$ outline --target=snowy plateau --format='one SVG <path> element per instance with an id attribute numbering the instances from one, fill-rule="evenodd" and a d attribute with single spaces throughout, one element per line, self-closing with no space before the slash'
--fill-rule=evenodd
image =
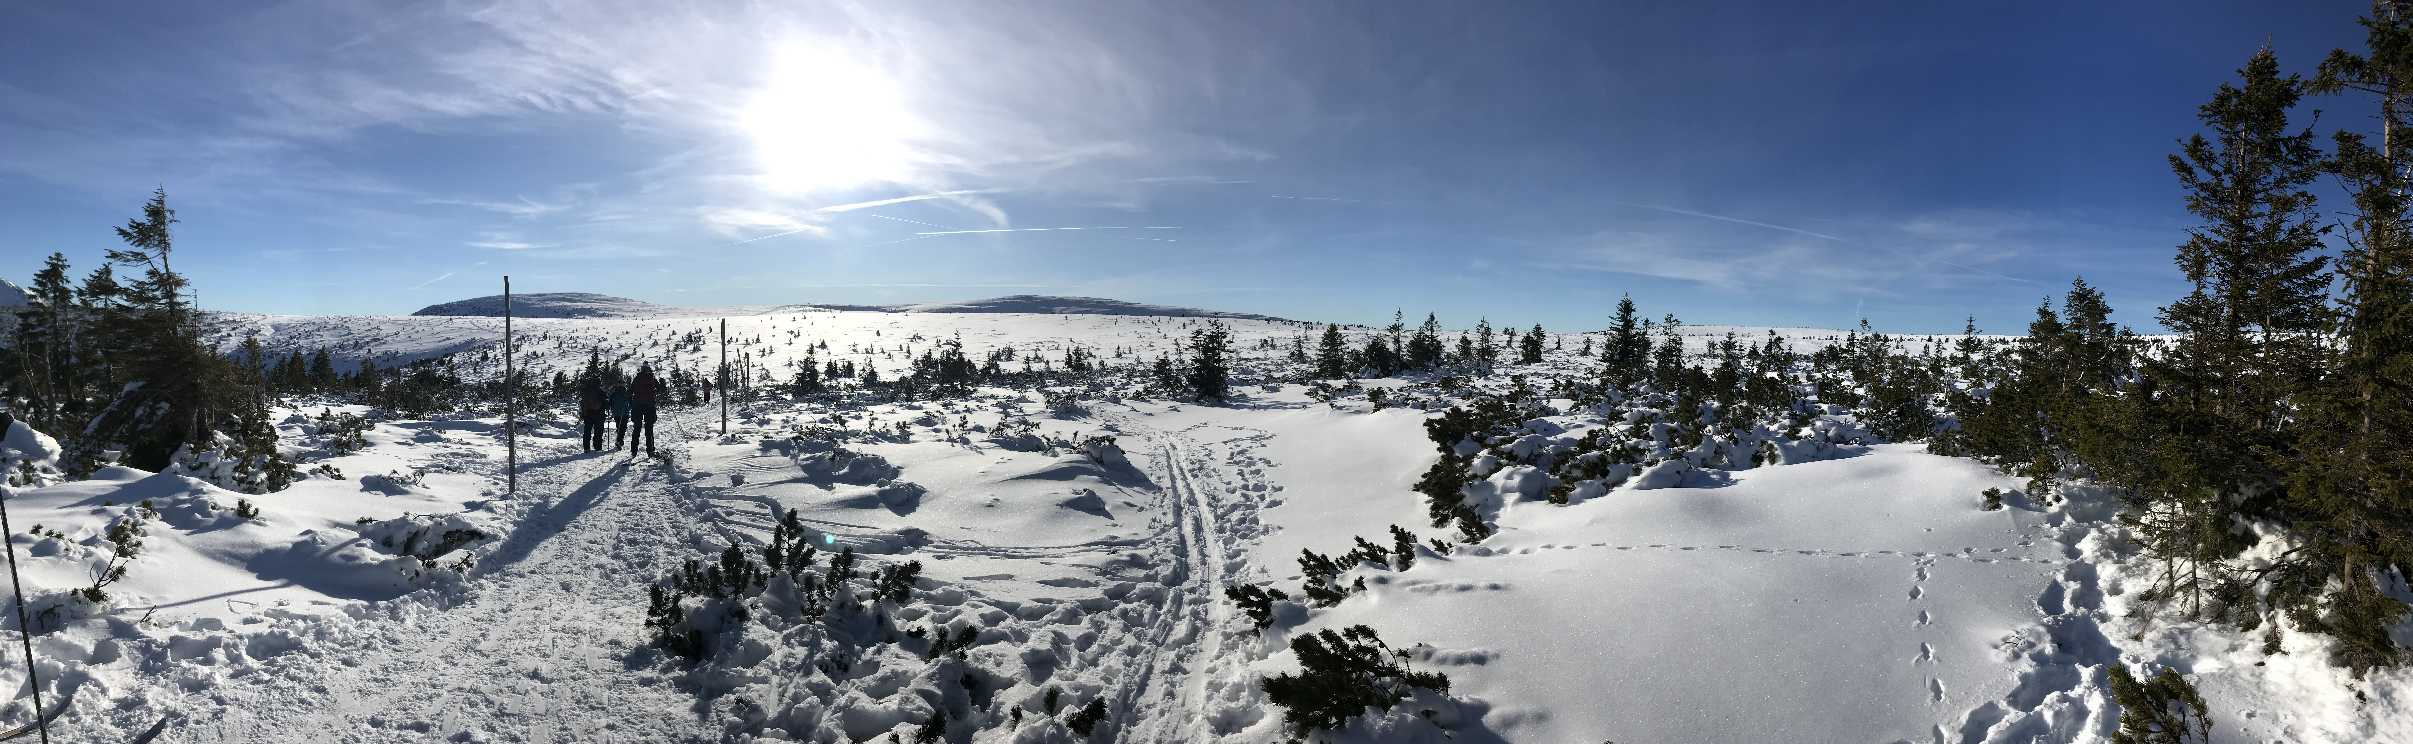
<path id="1" fill-rule="evenodd" d="M 1840 406 L 1817 407 L 1782 442 L 1667 441 L 1635 401 L 1578 403 L 1553 391 L 1599 376 L 1600 332 L 1551 334 L 1542 361 L 1317 383 L 1291 351 L 1325 326 L 1232 314 L 1232 397 L 1214 406 L 1149 391 L 1149 365 L 1210 321 L 1201 312 L 1062 297 L 906 308 L 681 310 L 588 294 L 519 299 L 516 359 L 534 380 L 576 376 L 588 361 L 705 371 L 726 355 L 757 388 L 662 410 L 659 457 L 581 451 L 572 401 L 549 396 L 519 411 L 517 492 L 508 487 L 502 410 L 410 416 L 367 405 L 290 397 L 273 406 L 282 450 L 303 475 L 276 493 L 239 494 L 206 458 L 156 473 L 118 467 L 66 481 L 53 438 L 15 422 L 0 449 L 40 683 L 62 742 L 1271 742 L 1295 740 L 1264 681 L 1302 668 L 1292 639 L 1365 625 L 1410 669 L 1449 680 L 1312 737 L 1347 742 L 2100 742 L 2118 727 L 2106 671 L 2114 664 L 2183 670 L 2208 699 L 2216 742 L 2413 742 L 2413 672 L 2386 669 L 2357 680 L 2326 663 L 2322 636 L 2298 633 L 2269 655 L 2257 634 L 2137 612 L 2132 599 L 2151 580 L 2109 493 L 2077 482 L 2049 501 L 2020 496 L 2025 481 L 1915 442 L 1883 442 Z M 503 322 L 481 298 L 396 317 L 213 316 L 207 325 L 220 349 L 253 335 L 277 355 L 328 349 L 339 367 L 435 365 L 473 381 L 500 375 Z M 893 379 L 942 341 L 979 360 L 1009 348 L 1032 382 L 919 400 L 786 393 L 796 363 L 849 362 Z M 662 586 L 692 561 L 740 588 L 680 606 L 695 659 L 670 651 L 649 624 Z M 1461 506 L 1492 532 L 1473 543 L 1431 519 L 1418 479 L 1444 455 L 1471 463 Z M 1532 407 L 1444 453 L 1426 424 L 1483 396 L 1523 398 Z M 1728 332 L 1806 352 L 1844 341 L 1842 330 L 1687 326 L 1694 365 Z M 1551 465 L 1608 439 L 1644 449 L 1575 483 Z M 0 683 L 15 691 L 0 726 L 31 722 L 24 669 L 11 663 Z M 788 560 L 748 580 L 720 572 L 728 555 L 760 564 L 773 546 Z M 1115 374 L 1050 377 L 1079 348 Z M 97 603 L 73 594 L 116 566 L 126 569 Z M 1341 557 L 1337 575 L 1314 575 L 1301 553 Z M 1282 590 L 1284 598 L 1245 607 L 1243 586 Z M 1303 584 L 1339 585 L 1335 601 L 1311 601 Z M 1382 331 L 1343 328 L 1353 348 Z"/>

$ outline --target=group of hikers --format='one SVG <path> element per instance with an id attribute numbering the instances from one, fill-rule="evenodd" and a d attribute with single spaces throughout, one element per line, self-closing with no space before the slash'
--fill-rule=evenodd
<path id="1" fill-rule="evenodd" d="M 613 451 L 617 452 L 624 447 L 634 455 L 638 439 L 643 437 L 645 454 L 654 455 L 654 429 L 657 416 L 657 401 L 661 386 L 649 363 L 640 367 L 631 383 L 614 383 L 607 392 L 599 375 L 587 374 L 580 383 L 579 404 L 583 445 L 586 453 L 604 449 L 604 416 L 608 410 L 614 423 Z"/>

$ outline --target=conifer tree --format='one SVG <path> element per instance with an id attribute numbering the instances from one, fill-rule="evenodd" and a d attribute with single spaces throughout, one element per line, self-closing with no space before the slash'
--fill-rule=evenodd
<path id="1" fill-rule="evenodd" d="M 2323 235 L 2308 187 L 2318 176 L 2322 158 L 2310 131 L 2292 128 L 2287 117 L 2305 88 L 2299 76 L 2281 74 L 2274 54 L 2265 47 L 2240 70 L 2241 85 L 2223 84 L 2198 113 L 2210 135 L 2192 135 L 2169 161 L 2186 195 L 2186 208 L 2201 220 L 2175 256 L 2192 289 L 2159 315 L 2178 338 L 2151 367 L 2152 382 L 2160 388 L 2151 419 L 2162 427 L 2153 444 L 2156 468 L 2131 487 L 2140 508 L 2133 517 L 2148 552 L 2163 563 L 2164 577 L 2154 597 L 2184 599 L 2188 613 L 2202 613 L 2206 595 L 2226 587 L 2223 560 L 2244 546 L 2229 524 L 2240 510 L 2265 512 L 2267 505 L 2246 503 L 2272 494 L 2287 443 L 2280 435 L 2284 399 L 2304 387 L 2322 352 L 2319 337 L 2327 328 L 2325 258 L 2317 255 Z"/>
<path id="2" fill-rule="evenodd" d="M 1436 316 L 1431 313 L 1406 344 L 1406 355 L 1408 366 L 1418 369 L 1431 369 L 1437 367 L 1442 363 L 1445 350 L 1440 335 L 1440 329 Z"/>
<path id="3" fill-rule="evenodd" d="M 1519 346 L 1521 364 L 1537 364 L 1543 361 L 1544 346 L 1543 341 L 1545 334 L 1541 325 L 1537 323 L 1533 328 L 1522 337 Z"/>
<path id="4" fill-rule="evenodd" d="M 1659 328 L 1660 337 L 1652 350 L 1652 377 L 1656 385 L 1663 391 L 1675 391 L 1681 385 L 1686 367 L 1684 362 L 1681 323 L 1673 314 L 1666 314 Z"/>
<path id="5" fill-rule="evenodd" d="M 1220 320 L 1210 320 L 1207 324 L 1192 331 L 1189 344 L 1193 354 L 1187 380 L 1194 395 L 1200 401 L 1221 402 L 1227 399 L 1229 392 L 1229 374 L 1230 332 Z"/>
<path id="6" fill-rule="evenodd" d="M 72 402 L 81 397 L 74 362 L 76 344 L 74 291 L 69 284 L 68 263 L 62 253 L 52 253 L 27 287 L 30 304 L 18 312 L 12 351 L 15 355 L 17 372 L 28 401 L 29 424 L 46 431 L 68 432 L 68 420 L 80 408 Z"/>
<path id="7" fill-rule="evenodd" d="M 1607 382 L 1620 390 L 1630 387 L 1642 381 L 1648 372 L 1650 342 L 1647 334 L 1638 327 L 1636 309 L 1630 296 L 1621 296 L 1603 353 Z"/>
<path id="8" fill-rule="evenodd" d="M 1315 358 L 1316 374 L 1317 378 L 1332 379 L 1347 377 L 1348 348 L 1337 324 L 1328 324 L 1321 337 Z"/>
<path id="9" fill-rule="evenodd" d="M 1494 332 L 1486 318 L 1479 318 L 1474 341 L 1474 353 L 1471 361 L 1476 362 L 1479 370 L 1484 373 L 1488 373 L 1497 357 L 1497 349 L 1494 344 Z"/>
<path id="10" fill-rule="evenodd" d="M 2388 572 L 2413 570 L 2413 456 L 2406 447 L 2413 435 L 2413 353 L 2413 205 L 2406 171 L 2413 159 L 2413 57 L 2413 10 L 2397 2 L 2375 2 L 2372 15 L 2360 21 L 2366 30 L 2367 57 L 2338 49 L 2321 65 L 2312 88 L 2321 93 L 2358 92 L 2378 99 L 2381 138 L 2375 147 L 2359 132 L 2338 131 L 2329 168 L 2349 189 L 2354 214 L 2337 265 L 2343 289 L 2336 333 L 2342 345 L 2329 374 L 2306 395 L 2298 412 L 2299 456 L 2289 462 L 2287 511 L 2302 546 L 2271 568 L 2269 602 L 2303 627 L 2337 637 L 2332 659 L 2359 675 L 2372 668 L 2402 664 L 2406 657 L 2389 633 L 2409 610 L 2383 590 Z"/>

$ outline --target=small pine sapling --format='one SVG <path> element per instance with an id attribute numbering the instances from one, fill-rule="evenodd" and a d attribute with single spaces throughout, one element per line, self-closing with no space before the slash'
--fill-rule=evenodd
<path id="1" fill-rule="evenodd" d="M 2211 741 L 2211 724 L 2206 703 L 2191 684 L 2173 670 L 2166 668 L 2151 678 L 2141 682 L 2133 677 L 2123 664 L 2111 664 L 2110 681 L 2113 697 L 2120 707 L 2120 729 L 2111 740 L 2117 744 L 2205 744 Z"/>
<path id="2" fill-rule="evenodd" d="M 1097 725 L 1105 719 L 1107 713 L 1104 698 L 1094 698 L 1085 706 L 1065 719 L 1065 723 L 1076 734 L 1085 738 L 1090 737 L 1096 729 Z"/>
<path id="3" fill-rule="evenodd" d="M 1408 654 L 1390 649 L 1369 626 L 1355 625 L 1338 632 L 1328 629 L 1295 638 L 1290 642 L 1302 668 L 1298 674 L 1284 673 L 1261 681 L 1269 701 L 1283 708 L 1284 722 L 1294 735 L 1305 737 L 1316 731 L 1336 729 L 1370 709 L 1386 712 L 1420 688 L 1447 693 L 1451 685 L 1447 677 L 1439 673 L 1414 671 L 1404 664 Z"/>
<path id="4" fill-rule="evenodd" d="M 1416 535 L 1395 524 L 1389 527 L 1394 543 L 1392 552 L 1395 570 L 1405 571 L 1411 568 L 1416 558 Z"/>
<path id="5" fill-rule="evenodd" d="M 1225 586 L 1226 597 L 1244 610 L 1259 631 L 1270 626 L 1274 619 L 1272 603 L 1278 600 L 1289 600 L 1289 595 L 1281 590 L 1245 583 L 1238 583 Z"/>

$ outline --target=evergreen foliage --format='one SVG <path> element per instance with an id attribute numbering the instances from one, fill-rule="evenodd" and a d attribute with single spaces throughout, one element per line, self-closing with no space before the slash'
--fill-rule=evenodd
<path id="1" fill-rule="evenodd" d="M 1391 650 L 1369 626 L 1354 625 L 1339 631 L 1328 629 L 1294 638 L 1290 644 L 1301 665 L 1300 673 L 1282 673 L 1261 681 L 1269 701 L 1283 708 L 1284 722 L 1293 735 L 1304 737 L 1316 731 L 1335 729 L 1369 710 L 1385 712 L 1408 698 L 1416 688 L 1446 693 L 1451 685 L 1447 677 L 1435 672 L 1416 672 L 1405 665 L 1406 653 Z"/>

